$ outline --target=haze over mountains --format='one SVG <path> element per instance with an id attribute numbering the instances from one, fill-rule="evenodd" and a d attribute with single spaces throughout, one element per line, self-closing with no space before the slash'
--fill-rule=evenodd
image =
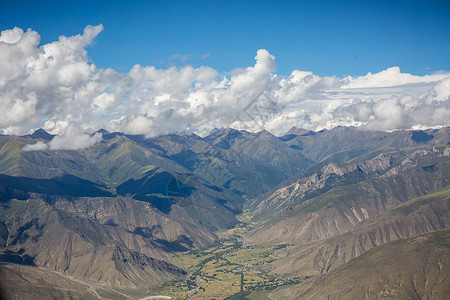
<path id="1" fill-rule="evenodd" d="M 97 142 L 87 148 L 76 150 L 52 150 L 51 146 L 38 148 L 56 139 L 42 129 L 26 136 L 0 135 L 0 249 L 2 286 L 8 296 L 25 298 L 55 297 L 124 299 L 124 295 L 187 276 L 188 272 L 169 260 L 175 254 L 210 246 L 219 239 L 217 232 L 231 228 L 242 221 L 237 216 L 245 212 L 250 218 L 251 230 L 244 234 L 244 245 L 278 246 L 273 261 L 263 264 L 260 269 L 284 278 L 313 276 L 302 283 L 276 288 L 269 295 L 276 299 L 295 299 L 302 297 L 313 299 L 352 299 L 364 296 L 368 299 L 393 297 L 398 298 L 437 299 L 450 293 L 448 260 L 450 246 L 448 237 L 450 200 L 450 131 L 448 127 L 427 130 L 367 131 L 351 127 L 341 127 L 315 132 L 294 127 L 281 137 L 267 131 L 253 132 L 229 128 L 215 129 L 203 137 L 193 134 L 171 134 L 151 138 L 102 130 L 94 134 Z M 423 265 L 414 265 L 414 259 L 420 260 Z M 355 278 L 361 278 L 356 284 L 349 285 Z"/>

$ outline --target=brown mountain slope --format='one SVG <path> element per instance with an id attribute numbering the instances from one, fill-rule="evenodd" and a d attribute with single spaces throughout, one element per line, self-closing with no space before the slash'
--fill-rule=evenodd
<path id="1" fill-rule="evenodd" d="M 87 285 L 77 281 L 69 280 L 62 275 L 59 275 L 52 272 L 31 266 L 4 263 L 0 263 L 0 299 L 8 300 L 13 299 L 33 300 L 38 299 L 74 299 L 85 300 L 98 299 L 93 290 L 92 292 Z"/>
<path id="2" fill-rule="evenodd" d="M 299 134 L 300 132 L 294 132 L 279 139 L 284 139 L 286 144 L 296 149 L 300 149 L 305 156 L 317 162 L 326 161 L 345 161 L 375 152 L 385 152 L 390 149 L 399 148 L 409 149 L 421 147 L 425 145 L 432 145 L 445 144 L 449 141 L 450 135 L 450 128 L 446 127 L 439 129 L 430 129 L 422 131 L 400 130 L 391 132 L 375 131 L 367 131 L 352 127 L 343 127 L 339 126 L 329 130 L 324 129 L 318 132 L 307 132 Z"/>
<path id="3" fill-rule="evenodd" d="M 184 271 L 162 260 L 167 256 L 169 251 L 178 251 L 192 247 L 192 241 L 185 235 L 180 235 L 163 239 L 158 239 L 158 234 L 164 234 L 164 228 L 158 228 L 152 232 L 151 228 L 136 227 L 134 232 L 115 224 L 107 225 L 88 218 L 78 216 L 54 208 L 38 199 L 31 199 L 26 201 L 13 200 L 3 204 L 7 209 L 1 211 L 3 223 L 7 226 L 8 232 L 6 239 L 6 245 L 1 249 L 2 255 L 1 260 L 42 267 L 61 272 L 75 277 L 87 279 L 114 286 L 131 287 L 143 286 L 160 283 L 185 273 Z M 184 232 L 182 226 L 179 227 L 180 232 Z M 139 208 L 145 212 L 145 207 Z M 130 218 L 134 212 L 130 211 Z M 163 233 L 157 233 L 158 229 Z"/>
<path id="4" fill-rule="evenodd" d="M 304 245 L 286 247 L 277 253 L 281 258 L 273 263 L 273 272 L 290 276 L 323 274 L 335 269 L 372 248 L 391 241 L 422 233 L 450 227 L 450 186 L 441 191 L 411 200 L 397 207 L 382 214 L 363 221 L 348 232 L 326 239 L 317 241 Z"/>
<path id="5" fill-rule="evenodd" d="M 112 198 L 104 197 L 98 197 L 94 198 L 86 197 L 74 199 L 61 198 L 53 204 L 56 209 L 111 227 L 122 230 L 131 236 L 131 232 L 135 238 L 124 242 L 130 249 L 150 255 L 146 247 L 153 242 L 166 240 L 168 244 L 173 243 L 173 246 L 184 237 L 188 241 L 189 245 L 185 245 L 188 249 L 195 248 L 203 248 L 218 238 L 206 229 L 196 224 L 186 217 L 187 221 L 182 219 L 174 219 L 166 215 L 160 214 L 159 211 L 147 203 L 127 198 L 119 197 Z M 168 252 L 165 250 L 159 250 L 151 249 L 156 257 L 166 257 Z M 179 251 L 179 249 L 173 249 L 173 251 Z M 139 243 L 138 239 L 143 239 Z"/>
<path id="6" fill-rule="evenodd" d="M 372 249 L 335 270 L 327 274 L 314 277 L 298 285 L 275 290 L 271 295 L 274 299 L 417 299 L 447 299 L 450 294 L 450 229 L 445 229 L 391 242 Z"/>
<path id="7" fill-rule="evenodd" d="M 450 160 L 450 148 L 447 144 L 435 147 L 429 147 L 422 149 L 416 150 L 411 153 L 406 154 L 402 151 L 392 154 L 381 154 L 372 159 L 364 161 L 354 161 L 343 163 L 329 163 L 318 170 L 304 174 L 299 174 L 281 183 L 276 187 L 270 191 L 253 200 L 250 206 L 254 220 L 258 220 L 269 215 L 273 218 L 273 215 L 281 212 L 285 209 L 299 204 L 304 201 L 322 194 L 335 187 L 357 183 L 368 179 L 388 176 L 403 173 L 409 170 L 419 167 L 428 167 L 440 162 Z"/>
<path id="8" fill-rule="evenodd" d="M 432 169 L 420 167 L 400 174 L 367 180 L 359 183 L 345 186 L 338 186 L 319 196 L 308 200 L 272 218 L 267 218 L 246 236 L 250 243 L 261 244 L 298 244 L 326 238 L 346 232 L 362 221 L 391 209 L 411 199 L 435 192 L 450 184 L 450 162 L 444 162 L 435 165 Z"/>

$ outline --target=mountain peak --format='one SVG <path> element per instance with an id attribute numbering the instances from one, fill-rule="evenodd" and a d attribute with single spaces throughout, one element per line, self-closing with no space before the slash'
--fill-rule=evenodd
<path id="1" fill-rule="evenodd" d="M 270 132 L 266 130 L 263 130 L 258 132 L 257 131 L 256 135 L 263 138 L 270 139 L 270 138 L 277 139 L 276 136 L 275 136 Z"/>
<path id="2" fill-rule="evenodd" d="M 95 132 L 97 133 L 106 134 L 110 134 L 110 132 L 102 128 L 103 129 L 99 129 L 98 131 Z"/>
<path id="3" fill-rule="evenodd" d="M 314 131 L 309 130 L 301 128 L 299 128 L 295 126 L 293 126 L 289 131 L 285 133 L 285 135 L 289 135 L 293 134 L 296 135 L 308 135 L 314 132 Z"/>
<path id="4" fill-rule="evenodd" d="M 26 135 L 25 137 L 30 137 L 33 139 L 43 139 L 48 141 L 52 140 L 55 135 L 50 134 L 43 129 L 41 128 L 39 128 L 30 135 Z"/>
<path id="5" fill-rule="evenodd" d="M 222 140 L 224 139 L 228 140 L 232 140 L 243 135 L 244 131 L 237 130 L 229 127 L 225 128 L 215 128 L 209 132 L 209 134 L 203 138 L 206 141 L 210 143 L 214 143 L 214 141 Z"/>

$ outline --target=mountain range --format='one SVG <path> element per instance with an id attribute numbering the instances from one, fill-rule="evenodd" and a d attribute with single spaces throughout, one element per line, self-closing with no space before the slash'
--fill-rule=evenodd
<path id="1" fill-rule="evenodd" d="M 281 137 L 265 131 L 255 133 L 229 128 L 215 129 L 203 137 L 193 134 L 174 134 L 151 138 L 101 130 L 102 140 L 90 147 L 77 150 L 54 150 L 26 151 L 25 145 L 49 142 L 54 136 L 41 129 L 26 136 L 0 135 L 0 281 L 5 297 L 27 299 L 35 298 L 110 299 L 138 298 L 147 292 L 192 274 L 171 260 L 175 255 L 209 247 L 220 239 L 219 233 L 242 224 L 242 215 L 248 218 L 249 230 L 243 233 L 243 246 L 276 247 L 273 258 L 259 267 L 263 271 L 287 280 L 301 276 L 308 278 L 300 283 L 269 290 L 271 299 L 385 299 L 440 299 L 450 292 L 449 250 L 450 190 L 450 128 L 421 130 L 367 131 L 351 127 L 341 127 L 315 132 L 294 127 Z"/>

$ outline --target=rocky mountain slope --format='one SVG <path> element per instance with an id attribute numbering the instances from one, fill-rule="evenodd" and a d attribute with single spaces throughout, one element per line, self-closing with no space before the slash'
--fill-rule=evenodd
<path id="1" fill-rule="evenodd" d="M 442 146 L 430 147 L 413 151 L 406 155 L 404 151 L 387 154 L 383 153 L 370 160 L 360 161 L 357 160 L 345 163 L 330 163 L 318 170 L 302 173 L 283 182 L 272 190 L 255 199 L 251 204 L 252 215 L 257 219 L 284 209 L 290 209 L 290 207 L 322 194 L 333 188 L 357 183 L 372 178 L 381 178 L 405 172 L 414 168 L 421 167 L 425 170 L 432 171 L 433 167 L 436 163 L 448 161 L 450 158 L 450 149 L 447 144 Z"/>
<path id="2" fill-rule="evenodd" d="M 325 274 L 355 258 L 374 247 L 396 240 L 423 233 L 450 228 L 450 187 L 448 186 L 441 191 L 410 200 L 393 209 L 358 223 L 354 228 L 345 233 L 328 238 L 300 245 L 286 247 L 278 251 L 277 256 L 283 257 L 273 263 L 273 272 L 289 276 Z"/>
<path id="3" fill-rule="evenodd" d="M 118 226 L 104 225 L 91 219 L 85 218 L 56 209 L 39 199 L 32 199 L 25 201 L 11 200 L 6 210 L 7 218 L 2 217 L 2 221 L 8 229 L 2 251 L 2 260 L 43 267 L 47 269 L 62 272 L 72 276 L 84 278 L 115 286 L 134 287 L 150 283 L 158 283 L 176 276 L 183 275 L 184 271 L 162 260 L 166 253 L 160 250 L 159 239 L 150 239 Z M 179 248 L 189 246 L 190 240 L 184 235 L 180 236 L 185 238 L 173 241 Z M 171 243 L 165 239 L 162 239 L 160 243 Z"/>
<path id="4" fill-rule="evenodd" d="M 248 239 L 253 243 L 302 243 L 325 238 L 346 232 L 362 221 L 391 209 L 411 199 L 434 192 L 450 184 L 450 161 L 435 164 L 432 168 L 420 167 L 398 174 L 373 178 L 353 184 L 334 187 L 326 192 L 308 200 L 298 199 L 298 202 L 280 210 L 273 211 L 272 216 L 260 220 L 257 227 L 248 234 Z"/>
<path id="5" fill-rule="evenodd" d="M 314 277 L 294 288 L 278 289 L 271 294 L 274 299 L 418 299 L 446 299 L 450 293 L 450 281 L 449 270 L 450 258 L 449 254 L 450 242 L 450 230 L 437 231 L 391 242 L 372 249 L 325 275 Z"/>

